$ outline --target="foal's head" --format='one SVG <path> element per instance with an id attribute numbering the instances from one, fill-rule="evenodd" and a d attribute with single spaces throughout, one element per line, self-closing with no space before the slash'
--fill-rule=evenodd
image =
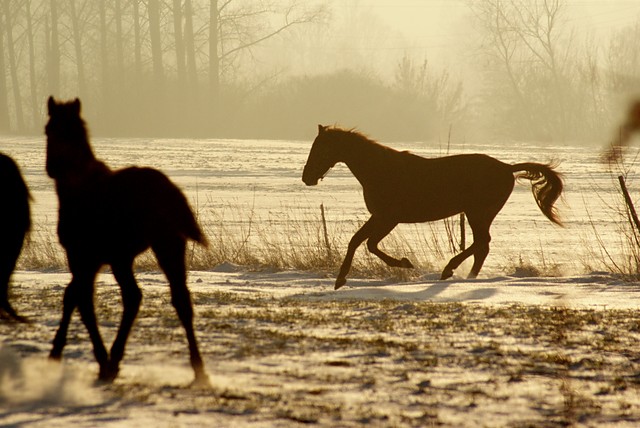
<path id="1" fill-rule="evenodd" d="M 340 160 L 337 156 L 337 149 L 336 145 L 339 144 L 335 139 L 334 130 L 326 126 L 318 125 L 318 134 L 313 143 L 306 163 L 303 172 L 302 180 L 307 186 L 317 185 L 318 181 L 323 178 L 330 169 Z"/>
<path id="2" fill-rule="evenodd" d="M 57 102 L 50 96 L 48 102 L 48 110 L 49 120 L 44 130 L 47 136 L 47 150 L 46 169 L 49 176 L 54 179 L 71 172 L 95 158 L 89 144 L 85 123 L 80 115 L 80 102 L 78 98 L 69 102 Z"/>

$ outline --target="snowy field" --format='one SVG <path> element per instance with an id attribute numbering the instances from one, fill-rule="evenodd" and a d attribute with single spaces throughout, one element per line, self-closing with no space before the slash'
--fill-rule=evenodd
<path id="1" fill-rule="evenodd" d="M 17 309 L 34 321 L 29 325 L 0 323 L 4 346 L 0 352 L 0 425 L 21 427 L 258 426 L 447 426 L 634 426 L 640 425 L 640 314 L 637 310 L 639 286 L 617 281 L 605 273 L 553 279 L 502 277 L 441 282 L 427 277 L 409 283 L 397 284 L 376 280 L 353 280 L 347 288 L 334 292 L 332 279 L 301 272 L 248 272 L 227 263 L 210 272 L 192 272 L 189 280 L 196 307 L 196 329 L 212 385 L 211 389 L 188 388 L 193 377 L 183 332 L 172 309 L 168 291 L 161 274 L 138 274 L 144 295 L 141 313 L 132 333 L 119 378 L 110 386 L 93 386 L 97 370 L 85 330 L 76 317 L 72 323 L 63 364 L 51 364 L 46 359 L 57 323 L 66 274 L 17 272 L 14 292 Z M 96 299 L 103 337 L 109 342 L 114 337 L 120 315 L 119 292 L 110 274 L 100 275 Z"/>
<path id="2" fill-rule="evenodd" d="M 352 277 L 342 290 L 333 291 L 334 274 L 262 269 L 258 271 L 224 262 L 208 271 L 190 271 L 189 284 L 194 298 L 196 331 L 212 385 L 210 389 L 189 388 L 192 377 L 185 337 L 172 308 L 164 276 L 151 272 L 137 274 L 144 295 L 141 311 L 129 341 L 119 378 L 111 385 L 94 385 L 97 369 L 86 332 L 77 316 L 73 319 L 62 364 L 51 364 L 46 359 L 61 313 L 62 293 L 70 278 L 67 272 L 17 271 L 12 290 L 14 305 L 32 324 L 0 323 L 0 426 L 32 427 L 245 426 L 492 426 L 639 426 L 640 422 L 640 314 L 637 310 L 640 285 L 622 281 L 602 268 L 603 248 L 616 258 L 622 251 L 615 208 L 617 193 L 615 178 L 598 163 L 599 147 L 514 145 L 508 147 L 453 145 L 450 153 L 484 152 L 507 162 L 559 160 L 566 182 L 565 202 L 559 206 L 567 227 L 563 230 L 550 224 L 537 209 L 528 184 L 519 185 L 494 224 L 492 250 L 479 280 L 463 280 L 467 266 L 450 281 L 438 281 L 438 270 L 421 272 L 408 282 Z M 325 205 L 328 222 L 356 221 L 346 240 L 366 216 L 361 190 L 346 168 L 340 166 L 315 188 L 306 188 L 299 179 L 311 142 L 144 140 L 95 140 L 96 154 L 114 167 L 136 164 L 159 167 L 183 188 L 198 213 L 240 207 L 272 228 L 273 235 L 286 235 L 284 216 Z M 17 159 L 33 193 L 35 227 L 54 231 L 57 205 L 51 180 L 44 173 L 44 138 L 3 140 L 0 149 Z M 111 274 L 100 274 L 95 304 L 104 340 L 111 343 L 121 315 L 120 294 Z M 527 277 L 515 267 L 523 260 L 537 266 L 554 265 L 561 277 Z M 414 144 L 392 145 L 426 155 L 444 154 L 443 148 Z M 415 226 L 407 226 L 404 233 L 411 238 Z"/>

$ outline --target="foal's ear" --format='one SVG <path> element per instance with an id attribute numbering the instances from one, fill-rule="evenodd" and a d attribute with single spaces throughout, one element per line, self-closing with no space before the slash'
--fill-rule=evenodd
<path id="1" fill-rule="evenodd" d="M 48 111 L 49 116 L 51 116 L 52 112 L 55 108 L 56 107 L 56 103 L 52 95 L 48 99 L 47 105 Z"/>
<path id="2" fill-rule="evenodd" d="M 73 102 L 71 104 L 75 112 L 78 114 L 80 113 L 80 109 L 81 105 L 79 98 L 75 98 Z"/>
<path id="3" fill-rule="evenodd" d="M 324 126 L 320 124 L 318 126 L 318 133 L 321 134 L 325 132 L 328 127 L 326 126 Z"/>

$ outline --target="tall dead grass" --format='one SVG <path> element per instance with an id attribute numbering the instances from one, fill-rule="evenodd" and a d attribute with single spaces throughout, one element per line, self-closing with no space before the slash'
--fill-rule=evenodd
<path id="1" fill-rule="evenodd" d="M 632 190 L 635 186 L 635 171 L 640 155 L 640 150 L 626 162 L 621 157 L 609 165 L 609 172 L 611 176 L 611 185 L 619 189 L 615 199 L 608 201 L 601 196 L 601 200 L 607 208 L 610 214 L 610 225 L 613 225 L 617 240 L 617 248 L 613 248 L 606 241 L 600 228 L 593 220 L 587 208 L 587 213 L 593 234 L 592 239 L 597 244 L 595 249 L 591 250 L 594 260 L 597 259 L 607 271 L 617 274 L 632 280 L 640 280 L 640 230 L 636 225 L 631 214 L 631 208 L 625 200 L 624 194 L 620 186 L 618 177 L 622 177 L 627 186 Z M 631 194 L 631 199 L 638 195 Z"/>
<path id="2" fill-rule="evenodd" d="M 287 269 L 334 273 L 338 270 L 349 241 L 357 229 L 365 222 L 366 218 L 350 218 L 329 208 L 313 208 L 293 206 L 283 206 L 278 210 L 259 213 L 251 203 L 230 203 L 207 208 L 197 207 L 199 221 L 209 241 L 208 248 L 190 242 L 187 249 L 187 262 L 189 270 L 211 270 L 223 263 L 230 263 L 257 270 L 268 269 L 282 270 Z M 390 277 L 400 279 L 408 279 L 415 275 L 438 270 L 443 261 L 459 250 L 459 226 L 454 226 L 454 219 L 447 222 L 438 222 L 419 225 L 401 225 L 382 241 L 381 247 L 393 255 L 409 257 L 418 269 L 412 270 L 391 268 L 369 253 L 363 245 L 356 254 L 352 269 L 353 275 L 369 277 Z M 36 226 L 25 246 L 18 264 L 18 269 L 43 271 L 68 269 L 65 252 L 59 244 L 55 231 Z M 136 271 L 151 271 L 159 269 L 152 254 L 149 250 L 136 259 Z"/>

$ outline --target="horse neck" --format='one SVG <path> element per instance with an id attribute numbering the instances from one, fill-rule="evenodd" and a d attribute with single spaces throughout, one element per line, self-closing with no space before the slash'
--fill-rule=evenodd
<path id="1" fill-rule="evenodd" d="M 66 187 L 83 187 L 94 183 L 111 174 L 110 168 L 101 161 L 96 158 L 90 145 L 87 140 L 81 140 L 76 143 L 77 151 L 71 155 L 66 154 L 65 157 L 52 155 L 53 168 L 56 172 L 54 178 L 59 186 Z"/>
<path id="2" fill-rule="evenodd" d="M 340 144 L 342 148 L 341 159 L 348 167 L 361 184 L 380 176 L 386 169 L 385 163 L 388 159 L 389 155 L 395 152 L 393 149 L 383 146 L 360 135 L 354 134 L 350 134 L 343 136 Z"/>

